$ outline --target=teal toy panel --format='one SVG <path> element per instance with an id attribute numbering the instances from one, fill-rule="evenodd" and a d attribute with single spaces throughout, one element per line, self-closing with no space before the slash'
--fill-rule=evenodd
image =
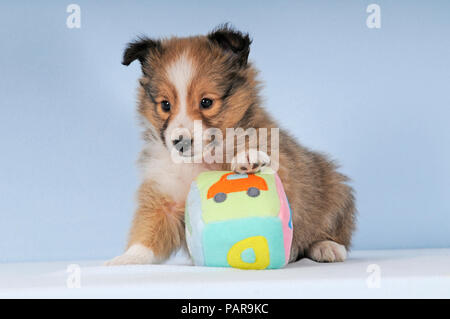
<path id="1" fill-rule="evenodd" d="M 270 269 L 283 267 L 285 263 L 284 244 L 283 240 L 282 225 L 280 219 L 275 217 L 254 217 L 213 223 L 206 225 L 203 234 L 203 243 L 206 266 L 222 266 L 232 267 L 236 265 L 242 265 L 237 268 L 259 269 Z M 255 260 L 251 261 L 247 259 L 248 255 L 254 256 Z M 237 248 L 231 249 L 236 245 Z"/>

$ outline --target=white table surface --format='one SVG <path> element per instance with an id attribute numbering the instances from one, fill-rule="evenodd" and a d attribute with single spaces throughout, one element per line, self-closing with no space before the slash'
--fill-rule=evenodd
<path id="1" fill-rule="evenodd" d="M 450 249 L 424 249 L 412 250 L 353 251 L 346 262 L 327 264 L 314 262 L 308 259 L 303 259 L 280 270 L 253 271 L 223 268 L 193 267 L 183 254 L 179 254 L 163 265 L 145 265 L 108 267 L 102 266 L 102 261 L 46 262 L 32 263 L 10 263 L 0 264 L 0 298 L 423 298 L 450 298 Z M 79 265 L 71 271 L 66 271 L 71 264 Z M 80 288 L 72 287 L 79 284 Z M 78 277 L 76 268 L 80 271 Z"/>

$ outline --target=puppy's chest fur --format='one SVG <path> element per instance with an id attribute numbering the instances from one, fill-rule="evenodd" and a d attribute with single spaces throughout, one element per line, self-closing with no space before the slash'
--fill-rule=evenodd
<path id="1" fill-rule="evenodd" d="M 143 181 L 151 181 L 156 190 L 171 197 L 176 203 L 183 204 L 188 194 L 190 186 L 193 180 L 202 172 L 210 170 L 217 169 L 216 167 L 202 163 L 178 163 L 174 162 L 169 151 L 161 142 L 153 141 L 148 143 L 144 146 L 139 159 L 139 164 Z"/>

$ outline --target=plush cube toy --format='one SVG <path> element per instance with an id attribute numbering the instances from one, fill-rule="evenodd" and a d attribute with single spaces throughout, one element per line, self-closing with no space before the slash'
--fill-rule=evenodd
<path id="1" fill-rule="evenodd" d="M 210 171 L 201 173 L 192 184 L 186 203 L 185 215 L 186 227 L 186 238 L 189 251 L 195 265 L 225 267 L 232 267 L 244 269 L 269 269 L 280 268 L 287 264 L 289 259 L 293 230 L 291 211 L 280 178 L 272 170 L 266 169 L 263 173 L 251 174 L 239 174 L 223 171 Z"/>

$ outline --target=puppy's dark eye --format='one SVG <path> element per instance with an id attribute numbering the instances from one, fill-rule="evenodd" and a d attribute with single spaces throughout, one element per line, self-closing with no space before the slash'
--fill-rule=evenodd
<path id="1" fill-rule="evenodd" d="M 213 101 L 212 100 L 207 98 L 203 98 L 200 103 L 201 108 L 203 109 L 207 109 L 211 107 L 213 103 Z"/>
<path id="2" fill-rule="evenodd" d="M 169 102 L 165 100 L 161 102 L 161 107 L 164 112 L 169 112 L 171 108 L 171 106 L 170 102 Z"/>

